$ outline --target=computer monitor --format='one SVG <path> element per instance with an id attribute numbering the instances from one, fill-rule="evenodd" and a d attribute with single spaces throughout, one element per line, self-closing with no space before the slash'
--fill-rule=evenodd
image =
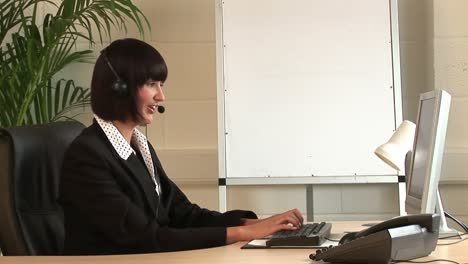
<path id="1" fill-rule="evenodd" d="M 441 227 L 438 231 L 442 234 L 453 233 L 447 226 L 441 201 L 438 189 L 444 151 L 446 133 L 450 109 L 451 97 L 448 93 L 442 90 L 435 90 L 420 95 L 419 106 L 411 162 L 407 179 L 407 190 L 405 206 L 407 214 L 432 213 L 440 213 L 441 217 Z"/>

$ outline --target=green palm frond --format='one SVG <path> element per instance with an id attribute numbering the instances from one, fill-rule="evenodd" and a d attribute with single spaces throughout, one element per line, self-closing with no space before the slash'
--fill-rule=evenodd
<path id="1" fill-rule="evenodd" d="M 40 2 L 44 2 L 52 5 L 56 5 L 49 0 L 21 0 L 15 1 L 9 0 L 5 0 L 0 2 L 0 43 L 3 43 L 4 38 L 7 36 L 11 29 L 23 25 L 26 20 L 31 20 L 36 18 L 32 16 L 25 16 L 25 10 L 28 10 L 32 8 L 36 11 L 37 6 Z M 17 31 L 21 31 L 20 27 Z"/>
<path id="2" fill-rule="evenodd" d="M 91 48 L 97 38 L 101 44 L 104 38 L 111 39 L 111 30 L 115 28 L 127 31 L 127 23 L 135 24 L 142 37 L 146 28 L 150 28 L 149 22 L 138 7 L 134 5 L 131 0 L 63 0 L 56 4 L 49 0 L 1 0 L 0 6 L 0 126 L 4 127 L 51 122 L 61 119 L 74 118 L 67 115 L 77 108 L 89 105 L 89 91 L 76 84 L 75 80 L 63 80 L 57 75 L 65 68 L 74 63 L 89 63 L 93 59 L 92 50 L 77 50 L 77 42 L 88 42 Z M 57 11 L 53 14 L 45 14 L 39 22 L 38 11 L 39 4 L 55 6 Z M 51 85 L 53 79 L 60 79 L 55 86 Z M 11 39 L 6 43 L 7 36 Z"/>
<path id="3" fill-rule="evenodd" d="M 28 112 L 28 120 L 35 123 L 43 123 L 54 122 L 63 119 L 68 119 L 67 113 L 70 113 L 79 108 L 83 108 L 90 103 L 90 90 L 75 85 L 74 80 L 68 80 L 62 79 L 57 81 L 55 87 L 49 82 L 46 89 L 40 91 L 34 99 L 32 111 Z"/>

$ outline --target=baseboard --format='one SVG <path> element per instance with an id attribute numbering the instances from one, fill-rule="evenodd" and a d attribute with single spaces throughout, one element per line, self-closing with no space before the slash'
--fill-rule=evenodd
<path id="1" fill-rule="evenodd" d="M 207 178 L 172 178 L 172 179 L 176 184 L 181 186 L 186 185 L 202 185 L 218 187 L 218 183 L 217 179 Z"/>

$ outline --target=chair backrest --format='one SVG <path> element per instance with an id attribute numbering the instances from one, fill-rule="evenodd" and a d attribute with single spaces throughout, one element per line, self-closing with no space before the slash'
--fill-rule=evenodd
<path id="1" fill-rule="evenodd" d="M 28 126 L 0 129 L 0 247 L 4 255 L 59 255 L 63 247 L 64 235 L 63 213 L 57 201 L 62 163 L 64 154 L 69 145 L 84 128 L 82 123 L 66 121 L 34 126 Z"/>

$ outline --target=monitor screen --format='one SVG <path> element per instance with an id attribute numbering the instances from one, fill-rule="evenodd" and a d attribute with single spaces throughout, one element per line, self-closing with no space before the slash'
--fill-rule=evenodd
<path id="1" fill-rule="evenodd" d="M 415 134 L 417 140 L 415 145 L 414 152 L 414 157 L 412 173 L 412 179 L 408 186 L 408 192 L 410 196 L 420 199 L 422 199 L 425 180 L 425 176 L 426 170 L 429 164 L 428 156 L 430 147 L 431 138 L 431 134 L 432 130 L 431 127 L 434 122 L 435 117 L 433 114 L 435 107 L 435 98 L 429 98 L 426 100 L 421 101 L 421 112 L 419 116 L 417 134 Z"/>
<path id="2" fill-rule="evenodd" d="M 423 93 L 420 97 L 415 136 L 412 154 L 412 160 L 407 181 L 407 193 L 405 206 L 406 212 L 411 214 L 422 213 L 434 213 L 437 199 L 437 192 L 444 150 L 446 132 L 448 121 L 450 105 L 450 96 L 447 92 L 440 90 Z"/>

